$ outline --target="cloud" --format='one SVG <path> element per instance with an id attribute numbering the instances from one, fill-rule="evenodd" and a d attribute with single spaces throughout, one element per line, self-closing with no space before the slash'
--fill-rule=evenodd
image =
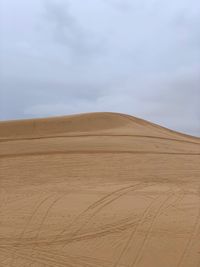
<path id="1" fill-rule="evenodd" d="M 98 112 L 111 111 L 120 112 L 123 105 L 124 109 L 125 114 L 126 113 L 130 113 L 132 109 L 130 107 L 135 104 L 135 109 L 138 109 L 137 105 L 139 104 L 136 100 L 130 99 L 130 97 L 123 94 L 116 94 L 114 97 L 112 93 L 111 95 L 107 95 L 99 97 L 98 97 L 92 101 L 85 98 L 72 99 L 67 104 L 63 102 L 38 105 L 33 106 L 28 108 L 24 111 L 25 115 L 41 117 L 48 116 L 58 115 L 73 114 L 80 113 L 77 111 L 84 110 L 84 112 Z"/>
<path id="2" fill-rule="evenodd" d="M 164 121 L 166 126 L 181 131 L 196 135 L 199 135 L 200 131 L 200 108 L 199 110 L 200 94 L 199 86 L 200 82 L 200 64 L 187 69 L 184 68 L 180 70 L 172 75 L 165 75 L 158 83 L 158 79 L 153 81 L 149 86 L 154 87 L 155 92 L 147 95 L 143 97 L 143 101 L 147 104 L 147 109 L 143 115 L 143 116 L 160 124 Z"/>
<path id="3" fill-rule="evenodd" d="M 86 57 L 90 57 L 94 54 L 98 54 L 100 51 L 100 45 L 101 41 L 97 39 L 95 35 L 87 29 L 86 29 L 81 25 L 76 17 L 72 14 L 71 10 L 71 6 L 69 1 L 63 1 L 49 0 L 45 1 L 44 8 L 44 17 L 47 23 L 46 27 L 50 27 L 53 35 L 53 40 L 57 43 L 61 45 L 66 46 L 69 50 L 69 55 L 78 58 Z M 45 20 L 44 23 L 45 26 Z"/>
<path id="4" fill-rule="evenodd" d="M 153 121 L 171 128 L 200 136 L 199 92 L 200 76 L 200 32 L 198 26 L 200 22 L 200 3 L 196 0 L 176 0 L 172 2 L 153 0 L 88 0 L 84 1 L 80 0 L 37 0 L 30 2 L 23 0 L 2 0 L 4 11 L 2 17 L 0 51 L 1 56 L 0 69 L 0 119 L 5 119 L 38 117 L 95 111 L 113 111 L 127 113 Z"/>
<path id="5" fill-rule="evenodd" d="M 111 6 L 117 10 L 117 11 L 122 12 L 129 12 L 130 10 L 131 8 L 132 10 L 133 5 L 133 1 L 127 0 L 103 0 L 105 4 L 107 4 Z"/>
<path id="6" fill-rule="evenodd" d="M 170 75 L 171 79 L 169 79 L 168 75 L 164 75 L 159 81 L 156 77 L 149 77 L 148 84 L 149 87 L 146 86 L 147 81 L 143 82 L 139 81 L 128 82 L 126 86 L 122 87 L 118 84 L 103 84 L 102 88 L 108 88 L 109 90 L 101 91 L 101 86 L 93 91 L 93 98 L 92 96 L 93 85 L 90 85 L 90 90 L 88 85 L 77 85 L 73 93 L 74 94 L 66 93 L 66 97 L 68 94 L 68 101 L 64 96 L 65 102 L 58 98 L 58 102 L 50 100 L 43 104 L 37 104 L 25 110 L 25 114 L 31 116 L 37 116 L 42 117 L 47 116 L 71 114 L 72 113 L 99 111 L 111 111 L 128 113 L 160 124 L 173 129 L 186 132 L 192 134 L 198 134 L 200 131 L 200 114 L 199 110 L 200 90 L 199 92 L 200 76 L 198 70 L 199 69 L 196 65 L 196 72 L 189 69 L 183 69 L 172 76 Z M 86 87 L 88 91 L 88 97 L 86 93 Z M 134 83 L 134 87 L 129 85 Z"/>
<path id="7" fill-rule="evenodd" d="M 52 25 L 52 27 L 54 30 L 54 36 L 56 40 L 57 41 L 63 44 L 70 46 L 73 50 L 77 43 L 81 43 L 80 42 L 84 45 L 84 37 L 83 30 L 79 26 L 76 21 L 74 17 L 70 14 L 69 9 L 69 4 L 66 0 L 66 2 L 46 1 L 45 4 L 45 16 L 49 21 Z"/>

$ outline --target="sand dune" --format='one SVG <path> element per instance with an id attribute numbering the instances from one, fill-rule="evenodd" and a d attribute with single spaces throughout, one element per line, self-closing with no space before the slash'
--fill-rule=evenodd
<path id="1" fill-rule="evenodd" d="M 173 131 L 128 115 L 113 113 L 91 113 L 86 114 L 44 119 L 37 119 L 18 121 L 0 122 L 0 266 L 19 267 L 44 267 L 48 266 L 57 267 L 64 266 L 71 267 L 200 267 L 200 139 Z"/>

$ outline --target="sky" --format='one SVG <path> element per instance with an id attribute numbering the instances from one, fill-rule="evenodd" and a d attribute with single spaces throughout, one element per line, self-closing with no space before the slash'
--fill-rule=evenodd
<path id="1" fill-rule="evenodd" d="M 0 0 L 0 120 L 20 119 L 64 115 L 87 112 L 106 111 L 125 113 L 151 121 L 172 129 L 200 137 L 200 0 L 194 0 L 52 0 Z"/>

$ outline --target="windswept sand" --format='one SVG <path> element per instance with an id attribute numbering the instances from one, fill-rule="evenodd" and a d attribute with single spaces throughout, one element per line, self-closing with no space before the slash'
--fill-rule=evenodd
<path id="1" fill-rule="evenodd" d="M 0 267 L 7 267 L 118 267 L 200 267 L 200 139 L 181 134 L 124 114 L 108 113 L 92 113 L 87 114 L 45 119 L 5 122 L 0 122 Z"/>

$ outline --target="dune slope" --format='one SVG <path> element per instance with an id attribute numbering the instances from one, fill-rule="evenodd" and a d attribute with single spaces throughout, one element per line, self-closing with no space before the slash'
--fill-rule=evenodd
<path id="1" fill-rule="evenodd" d="M 21 267 L 66 266 L 75 267 L 200 267 L 200 139 L 175 132 L 151 123 L 128 115 L 115 113 L 91 113 L 85 114 L 43 119 L 37 119 L 18 121 L 0 122 L 0 266 Z"/>

